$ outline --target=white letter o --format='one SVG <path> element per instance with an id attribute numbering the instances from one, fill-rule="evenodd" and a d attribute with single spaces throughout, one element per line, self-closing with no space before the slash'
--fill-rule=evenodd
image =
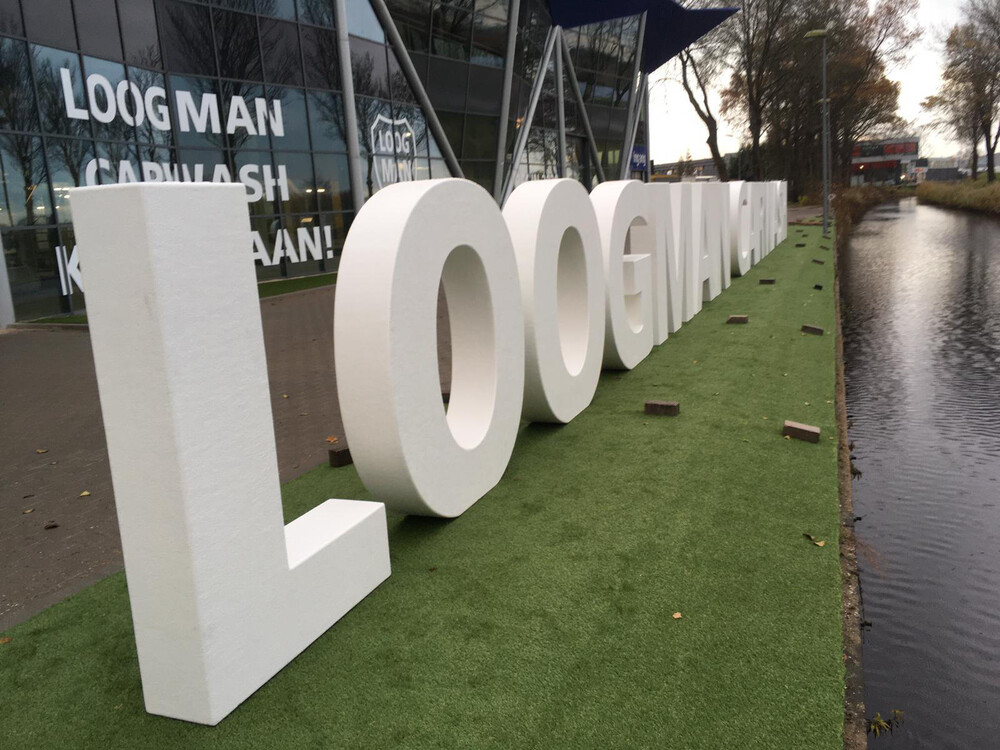
<path id="1" fill-rule="evenodd" d="M 592 402 L 602 367 L 605 324 L 603 263 L 596 215 L 585 188 L 575 179 L 528 181 L 515 189 L 504 206 L 503 215 L 511 235 L 519 269 L 525 329 L 525 389 L 522 415 L 524 419 L 537 422 L 568 423 Z"/>
<path id="2" fill-rule="evenodd" d="M 509 463 L 520 422 L 524 382 L 524 336 L 517 268 L 508 230 L 492 197 L 477 184 L 457 178 L 393 184 L 381 190 L 366 203 L 353 222 L 339 267 L 334 316 L 335 362 L 341 412 L 351 454 L 362 481 L 376 499 L 395 510 L 413 514 L 457 517 L 497 484 Z M 452 340 L 452 386 L 447 413 L 441 399 L 437 353 L 437 300 L 441 281 L 447 298 Z"/>

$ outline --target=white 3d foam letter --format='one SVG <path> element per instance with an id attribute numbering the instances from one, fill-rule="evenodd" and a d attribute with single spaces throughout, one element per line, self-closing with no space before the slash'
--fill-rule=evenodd
<path id="1" fill-rule="evenodd" d="M 519 270 L 525 329 L 525 385 L 522 417 L 528 421 L 568 423 L 591 403 L 602 368 L 605 327 L 605 307 L 603 262 L 596 216 L 586 190 L 576 179 L 528 181 L 515 189 L 504 206 L 503 215 L 511 235 Z"/>
<path id="2" fill-rule="evenodd" d="M 751 225 L 752 221 L 750 201 L 751 190 L 750 183 L 742 181 L 728 183 L 728 188 L 730 192 L 730 234 L 731 266 L 733 271 L 736 275 L 743 276 L 751 270 L 753 257 L 751 239 Z"/>
<path id="3" fill-rule="evenodd" d="M 600 184 L 592 192 L 590 197 L 596 211 L 602 247 L 606 288 L 606 327 L 603 365 L 612 369 L 632 369 L 650 353 L 653 342 L 652 270 L 651 256 L 655 250 L 654 226 L 649 211 L 649 202 L 642 183 L 635 181 L 613 181 Z"/>
<path id="4" fill-rule="evenodd" d="M 784 242 L 787 238 L 787 211 L 788 207 L 787 190 L 787 182 L 783 181 L 778 183 L 778 242 Z"/>
<path id="5" fill-rule="evenodd" d="M 729 245 L 728 228 L 728 188 L 721 183 L 707 183 L 702 185 L 701 219 L 702 223 L 702 253 L 701 272 L 703 301 L 713 300 L 729 285 L 728 280 L 729 267 L 728 256 Z"/>
<path id="6" fill-rule="evenodd" d="M 650 210 L 656 223 L 656 231 L 661 235 L 658 241 L 658 248 L 662 246 L 664 260 L 663 265 L 666 285 L 661 296 L 666 306 L 668 333 L 673 333 L 680 329 L 683 322 L 682 260 L 681 255 L 680 222 L 681 184 L 648 183 L 645 188 L 650 197 Z M 659 274 L 653 277 L 655 283 Z"/>
<path id="7" fill-rule="evenodd" d="M 681 255 L 683 263 L 683 290 L 684 322 L 688 322 L 701 310 L 703 299 L 702 250 L 704 230 L 702 211 L 703 183 L 681 183 Z"/>
<path id="8" fill-rule="evenodd" d="M 752 264 L 756 265 L 766 254 L 765 240 L 766 230 L 765 193 L 763 183 L 753 182 L 748 185 L 750 202 L 749 206 L 751 217 L 751 252 Z"/>
<path id="9" fill-rule="evenodd" d="M 459 516 L 498 483 L 508 463 L 520 422 L 524 382 L 524 328 L 518 272 L 507 227 L 492 197 L 474 183 L 459 178 L 401 183 L 382 188 L 357 214 L 346 242 L 339 270 L 334 321 L 336 374 L 345 433 L 360 477 L 373 496 L 391 508 L 408 513 L 448 517 Z M 452 387 L 447 412 L 441 400 L 437 351 L 437 300 L 442 280 L 447 300 L 452 339 Z"/>
<path id="10" fill-rule="evenodd" d="M 380 503 L 330 499 L 286 526 L 283 519 L 256 278 L 248 255 L 249 219 L 243 185 L 145 183 L 71 190 L 76 237 L 87 274 L 87 306 L 146 708 L 150 713 L 215 725 L 390 575 L 385 510 Z"/>

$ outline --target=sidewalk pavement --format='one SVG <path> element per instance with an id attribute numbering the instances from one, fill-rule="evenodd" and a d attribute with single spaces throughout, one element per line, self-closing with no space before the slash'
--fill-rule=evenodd
<path id="1" fill-rule="evenodd" d="M 0 333 L 0 602 L 0 632 L 122 568 L 123 564 L 89 332 L 10 329 Z M 284 483 L 327 461 L 328 436 L 344 440 L 333 363 L 333 286 L 262 299 L 261 306 L 280 479 Z M 450 383 L 450 358 L 445 307 L 439 305 L 439 350 L 444 384 Z M 150 450 L 156 450 L 157 436 L 150 434 Z"/>

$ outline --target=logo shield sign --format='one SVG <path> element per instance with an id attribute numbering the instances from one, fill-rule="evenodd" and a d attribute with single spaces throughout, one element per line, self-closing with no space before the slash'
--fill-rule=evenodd
<path id="1" fill-rule="evenodd" d="M 371 127 L 371 151 L 374 164 L 375 179 L 378 188 L 397 182 L 414 180 L 415 140 L 413 130 L 407 118 L 393 119 L 379 113 Z"/>

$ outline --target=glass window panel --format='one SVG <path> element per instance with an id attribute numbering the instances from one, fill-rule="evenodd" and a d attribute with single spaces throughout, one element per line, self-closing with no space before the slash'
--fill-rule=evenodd
<path id="1" fill-rule="evenodd" d="M 272 132 L 271 136 L 273 147 L 277 149 L 309 150 L 310 146 L 305 97 L 303 90 L 271 86 L 266 88 L 268 101 L 281 101 L 283 135 Z"/>
<path id="2" fill-rule="evenodd" d="M 24 32 L 18 0 L 0 0 L 0 34 L 6 34 L 14 36 L 23 36 Z"/>
<path id="3" fill-rule="evenodd" d="M 468 111 L 484 114 L 499 114 L 502 96 L 503 78 L 503 73 L 502 69 L 471 67 L 469 74 Z"/>
<path id="4" fill-rule="evenodd" d="M 93 95 L 88 97 L 94 136 L 99 139 L 135 140 L 134 127 L 126 123 L 126 116 L 134 122 L 138 110 L 134 108 L 135 101 L 133 96 L 125 96 L 124 100 L 128 108 L 127 113 L 118 112 L 117 92 L 119 84 L 126 81 L 125 66 L 119 63 L 86 56 L 83 59 L 84 73 L 88 80 L 95 75 L 95 81 L 102 81 L 110 85 L 110 94 L 106 85 L 87 86 L 89 95 L 92 88 Z M 105 113 L 102 116 L 113 117 L 110 122 L 102 122 L 98 120 L 98 113 Z"/>
<path id="5" fill-rule="evenodd" d="M 169 75 L 168 80 L 170 89 L 171 119 L 175 143 L 179 146 L 190 147 L 220 148 L 225 145 L 224 131 L 225 127 L 224 113 L 217 80 L 211 79 Z M 188 130 L 184 131 L 185 120 L 181 117 L 178 105 L 178 95 L 182 91 L 185 103 L 189 94 L 195 113 L 205 113 L 204 132 L 197 132 L 198 125 L 193 115 L 187 115 L 186 122 Z M 217 123 L 212 121 L 216 112 L 218 116 Z M 214 128 L 218 124 L 218 131 Z"/>
<path id="6" fill-rule="evenodd" d="M 307 93 L 309 117 L 313 149 L 320 151 L 346 151 L 345 130 L 342 96 L 338 93 L 313 91 Z"/>
<path id="7" fill-rule="evenodd" d="M 394 52 L 391 48 L 387 48 L 387 52 L 389 69 L 389 78 L 392 98 L 395 103 L 415 103 L 417 100 L 411 89 L 408 81 L 404 73 Z"/>
<path id="8" fill-rule="evenodd" d="M 251 151 L 228 152 L 231 165 L 231 175 L 234 182 L 243 182 L 247 187 L 248 197 L 252 197 L 255 192 L 259 195 L 253 200 L 248 200 L 248 207 L 252 216 L 257 216 L 274 213 L 277 209 L 277 201 L 280 196 L 277 188 L 271 187 L 272 198 L 268 199 L 264 184 L 266 174 L 270 174 L 273 180 L 278 178 L 278 171 L 272 167 L 271 152 Z"/>
<path id="9" fill-rule="evenodd" d="M 465 109 L 469 66 L 455 61 L 439 58 L 431 56 L 427 85 L 427 92 L 435 109 L 452 110 L 460 111 Z"/>
<path id="10" fill-rule="evenodd" d="M 295 0 L 258 0 L 257 4 L 259 13 L 284 19 L 291 20 L 295 20 L 296 16 L 295 11 Z"/>
<path id="11" fill-rule="evenodd" d="M 10 133 L 0 133 L 0 170 L 7 200 L 4 206 L 2 224 L 8 226 L 27 226 L 38 224 L 51 223 L 52 209 L 48 183 L 44 166 L 41 138 L 36 136 L 17 135 Z"/>
<path id="12" fill-rule="evenodd" d="M 33 92 L 28 46 L 25 42 L 0 37 L 0 129 L 6 129 L 38 132 L 38 114 Z M 36 76 L 39 66 L 36 58 Z M 38 54 L 32 51 L 32 55 Z"/>
<path id="13" fill-rule="evenodd" d="M 262 244 L 263 253 L 270 259 L 274 256 L 276 236 L 281 227 L 280 218 L 273 216 L 251 216 L 251 230 L 257 234 Z M 257 276 L 258 281 L 263 281 L 280 277 L 282 273 L 282 268 L 280 264 L 268 265 L 259 264 L 259 259 L 255 259 Z"/>
<path id="14" fill-rule="evenodd" d="M 441 159 L 431 159 L 430 162 L 431 179 L 447 178 L 451 176 L 450 171 L 445 161 Z"/>
<path id="15" fill-rule="evenodd" d="M 413 52 L 427 52 L 429 47 L 429 38 L 426 24 L 418 24 L 402 22 L 397 22 L 397 28 L 408 51 Z"/>
<path id="16" fill-rule="evenodd" d="M 465 117 L 465 138 L 463 144 L 463 156 L 467 159 L 489 159 L 495 157 L 498 135 L 497 118 L 485 116 L 470 115 Z"/>
<path id="17" fill-rule="evenodd" d="M 254 0 L 213 0 L 213 4 L 229 9 L 236 10 L 248 13 L 252 13 L 257 9 L 258 3 Z M 261 0 L 260 5 L 265 6 L 268 4 L 269 0 Z"/>
<path id="18" fill-rule="evenodd" d="M 346 0 L 346 4 L 348 31 L 351 35 L 381 43 L 385 42 L 385 34 L 377 17 L 372 9 L 368 0 Z"/>
<path id="19" fill-rule="evenodd" d="M 214 31 L 218 55 L 220 73 L 222 77 L 262 81 L 261 50 L 257 32 L 257 22 L 254 16 L 215 8 L 213 12 Z"/>
<path id="20" fill-rule="evenodd" d="M 122 39 L 126 61 L 132 64 L 148 67 L 162 68 L 155 9 L 152 0 L 129 0 L 119 3 L 119 16 L 122 32 Z"/>
<path id="21" fill-rule="evenodd" d="M 358 96 L 369 96 L 381 98 L 389 98 L 388 71 L 385 46 L 353 37 L 350 40 L 352 70 L 355 92 Z"/>
<path id="22" fill-rule="evenodd" d="M 68 195 L 69 189 L 87 184 L 87 167 L 95 158 L 94 146 L 91 141 L 65 138 L 47 138 L 46 145 L 49 169 L 55 203 L 56 218 L 57 222 L 71 222 L 72 218 Z M 96 162 L 92 168 L 93 172 L 92 179 L 96 177 Z"/>
<path id="23" fill-rule="evenodd" d="M 316 182 L 314 176 L 311 156 L 307 153 L 276 152 L 274 156 L 276 167 L 275 175 L 280 175 L 283 166 L 287 187 L 287 200 L 283 199 L 279 190 L 275 192 L 279 200 L 281 211 L 285 213 L 308 213 L 316 210 Z"/>
<path id="24" fill-rule="evenodd" d="M 332 28 L 335 27 L 335 8 L 336 0 L 299 0 L 299 20 L 305 23 Z"/>
<path id="25" fill-rule="evenodd" d="M 380 137 L 388 124 L 392 122 L 392 108 L 388 101 L 364 97 L 356 97 L 356 105 L 358 120 L 358 135 L 361 154 L 362 180 L 366 199 L 383 185 L 383 176 L 378 169 L 382 166 L 378 156 L 386 157 L 378 148 Z M 394 159 L 394 153 L 388 157 Z"/>
<path id="26" fill-rule="evenodd" d="M 166 89 L 165 77 L 162 73 L 137 67 L 129 67 L 127 71 L 129 80 L 135 84 L 143 94 L 144 98 L 145 117 L 141 120 L 136 128 L 136 134 L 138 142 L 169 146 L 173 143 L 168 101 L 165 93 Z M 153 87 L 157 87 L 165 91 L 161 97 L 150 91 Z M 147 98 L 152 107 L 146 107 Z"/>
<path id="27" fill-rule="evenodd" d="M 460 114 L 445 112 L 438 112 L 437 114 L 448 142 L 458 158 L 462 158 L 462 143 L 464 127 L 464 116 Z"/>
<path id="28" fill-rule="evenodd" d="M 87 0 L 86 3 L 76 3 L 76 14 L 77 30 L 81 51 L 87 54 L 118 60 L 123 59 L 121 39 L 119 32 L 115 0 Z"/>
<path id="29" fill-rule="evenodd" d="M 183 181 L 198 182 L 211 182 L 214 178 L 216 168 L 227 164 L 222 150 L 180 149 L 177 157 Z"/>
<path id="30" fill-rule="evenodd" d="M 509 7 L 509 0 L 475 0 L 474 6 L 477 14 L 482 13 L 486 13 L 506 23 L 508 17 Z"/>
<path id="31" fill-rule="evenodd" d="M 73 20 L 73 12 L 70 0 L 27 0 L 22 5 L 27 36 L 38 43 L 70 49 L 77 49 L 77 42 Z"/>
<path id="32" fill-rule="evenodd" d="M 461 165 L 466 179 L 472 180 L 484 188 L 492 193 L 494 177 L 494 166 L 493 162 L 475 162 L 463 161 Z"/>
<path id="33" fill-rule="evenodd" d="M 121 142 L 108 142 L 100 141 L 95 144 L 99 166 L 97 174 L 102 184 L 123 184 L 142 181 L 141 174 L 142 174 L 136 147 L 132 144 Z"/>
<path id="34" fill-rule="evenodd" d="M 343 211 L 352 209 L 352 201 L 348 160 L 347 156 L 342 154 L 314 154 L 317 197 L 320 211 Z"/>
<path id="35" fill-rule="evenodd" d="M 502 68 L 506 52 L 507 34 L 507 23 L 503 20 L 496 20 L 488 16 L 477 14 L 474 21 L 472 61 L 479 64 Z"/>
<path id="36" fill-rule="evenodd" d="M 446 5 L 439 5 L 435 7 L 432 19 L 431 38 L 431 52 L 436 55 L 461 60 L 468 60 L 470 56 L 472 17 L 467 11 Z"/>
<path id="37" fill-rule="evenodd" d="M 306 81 L 306 86 L 330 89 L 340 89 L 338 49 L 335 31 L 331 30 L 300 26 Z"/>
<path id="38" fill-rule="evenodd" d="M 426 120 L 420 107 L 415 105 L 394 105 L 394 109 L 397 119 L 405 120 L 413 137 L 415 156 L 427 156 L 428 152 L 429 131 Z"/>
<path id="39" fill-rule="evenodd" d="M 265 80 L 276 83 L 295 85 L 302 85 L 302 69 L 296 24 L 264 18 L 260 18 L 260 36 L 264 67 Z"/>
<path id="40" fill-rule="evenodd" d="M 61 288 L 55 252 L 55 248 L 59 243 L 59 236 L 54 227 L 31 230 L 5 230 L 2 237 L 16 319 L 28 320 L 68 311 L 61 294 Z"/>
<path id="41" fill-rule="evenodd" d="M 263 87 L 256 84 L 224 80 L 218 83 L 221 125 L 226 130 L 229 147 L 233 149 L 265 150 L 270 148 L 268 120 L 264 117 L 257 119 L 256 99 L 266 99 L 269 111 L 272 107 L 271 99 L 280 99 L 281 88 L 277 87 Z M 232 120 L 234 133 L 228 133 L 230 120 Z M 282 108 L 282 120 L 285 112 Z"/>
<path id="42" fill-rule="evenodd" d="M 177 0 L 160 0 L 160 31 L 163 55 L 166 66 L 171 72 L 201 75 L 216 75 L 216 64 L 209 8 L 181 2 Z"/>
<path id="43" fill-rule="evenodd" d="M 30 49 L 34 64 L 36 86 L 40 97 L 39 105 L 42 117 L 42 125 L 45 132 L 86 137 L 91 134 L 87 101 L 84 85 L 84 75 L 81 69 L 79 56 L 74 53 L 31 44 Z M 83 110 L 84 117 L 70 117 L 66 107 L 61 76 L 61 69 L 66 69 L 71 79 L 75 110 Z"/>

